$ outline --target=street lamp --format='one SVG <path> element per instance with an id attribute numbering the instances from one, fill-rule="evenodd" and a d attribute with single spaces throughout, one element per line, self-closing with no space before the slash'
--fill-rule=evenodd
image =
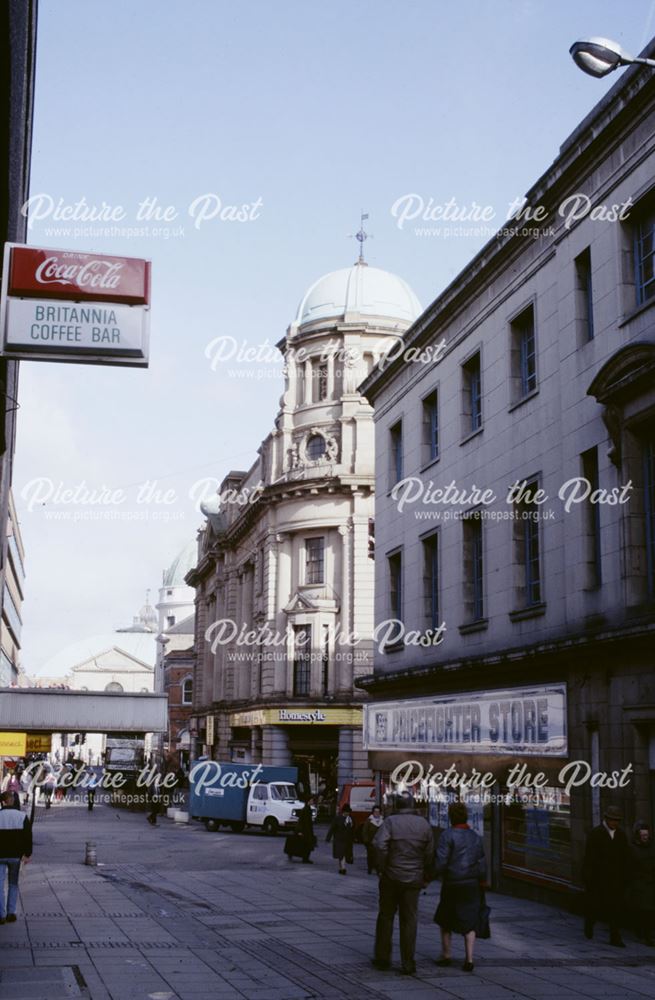
<path id="1" fill-rule="evenodd" d="M 569 51 L 577 66 L 586 73 L 597 78 L 601 78 L 619 67 L 636 63 L 655 67 L 655 60 L 644 58 L 634 57 L 625 52 L 617 42 L 601 37 L 594 37 L 587 40 L 574 42 Z"/>

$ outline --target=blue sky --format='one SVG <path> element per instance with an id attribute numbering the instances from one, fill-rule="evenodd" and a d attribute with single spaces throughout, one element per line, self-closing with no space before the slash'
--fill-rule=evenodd
<path id="1" fill-rule="evenodd" d="M 224 362 L 213 370 L 204 350 L 215 337 L 230 336 L 251 346 L 281 339 L 307 286 L 323 273 L 355 262 L 360 208 L 369 213 L 368 262 L 402 275 L 426 306 L 487 240 L 479 236 L 430 238 L 416 233 L 420 221 L 399 226 L 391 207 L 405 196 L 494 207 L 500 225 L 510 201 L 523 194 L 556 156 L 560 144 L 614 81 L 587 78 L 573 65 L 567 50 L 576 38 L 604 34 L 637 53 L 655 32 L 655 4 L 650 0 L 620 2 L 395 0 L 333 0 L 324 4 L 285 0 L 138 0 L 41 0 L 31 192 L 55 203 L 121 206 L 125 214 L 117 235 L 62 233 L 51 216 L 35 222 L 28 235 L 31 244 L 150 257 L 154 264 L 150 370 L 23 363 L 14 486 L 27 554 L 27 591 L 24 609 L 24 667 L 34 673 L 68 642 L 129 623 L 150 587 L 155 595 L 164 568 L 201 523 L 188 494 L 196 481 L 249 466 L 275 415 L 283 385 L 279 367 L 264 364 L 260 379 L 236 379 Z M 57 504 L 28 503 L 38 489 L 84 483 L 90 489 L 125 488 L 128 497 L 115 520 L 48 520 Z M 249 209 L 251 222 L 207 220 L 196 228 L 188 207 L 205 196 Z M 137 206 L 147 197 L 177 212 L 166 237 L 125 231 L 158 223 L 136 220 Z M 148 480 L 176 495 L 171 504 L 138 504 L 137 489 Z"/>

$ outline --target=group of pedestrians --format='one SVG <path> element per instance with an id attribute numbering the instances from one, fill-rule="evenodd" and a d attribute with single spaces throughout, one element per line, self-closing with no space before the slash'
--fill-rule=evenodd
<path id="1" fill-rule="evenodd" d="M 366 848 L 368 872 L 379 874 L 379 907 L 376 928 L 373 964 L 380 969 L 390 969 L 394 920 L 399 915 L 401 972 L 414 975 L 419 893 L 437 876 L 442 876 L 441 898 L 433 920 L 441 927 L 442 953 L 436 964 L 446 966 L 452 963 L 452 933 L 464 936 L 465 954 L 464 971 L 473 971 L 473 950 L 476 933 L 482 930 L 486 937 L 485 923 L 488 912 L 484 898 L 486 868 L 482 839 L 468 826 L 466 805 L 456 802 L 449 807 L 450 828 L 442 833 L 435 853 L 433 831 L 427 820 L 417 813 L 412 795 L 404 794 L 395 797 L 395 813 L 383 819 L 379 805 L 375 806 L 362 828 L 361 838 Z M 327 829 L 326 841 L 332 842 L 332 854 L 338 865 L 338 873 L 345 876 L 348 864 L 353 864 L 355 828 L 351 807 L 346 803 Z M 305 864 L 312 864 L 310 856 L 317 843 L 313 825 L 314 798 L 309 798 L 299 816 L 295 831 L 286 838 L 285 851 L 290 860 L 297 855 Z"/>

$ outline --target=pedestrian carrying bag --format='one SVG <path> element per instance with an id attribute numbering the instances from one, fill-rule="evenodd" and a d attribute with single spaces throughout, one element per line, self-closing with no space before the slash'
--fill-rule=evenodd
<path id="1" fill-rule="evenodd" d="M 486 904 L 486 897 L 483 890 L 481 894 L 478 921 L 476 932 L 476 937 L 483 939 L 487 939 L 491 938 L 490 921 L 491 908 Z"/>

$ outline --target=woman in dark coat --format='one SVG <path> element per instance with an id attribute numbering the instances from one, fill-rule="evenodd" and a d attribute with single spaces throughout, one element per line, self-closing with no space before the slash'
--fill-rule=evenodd
<path id="1" fill-rule="evenodd" d="M 433 921 L 441 926 L 442 955 L 436 964 L 448 967 L 451 963 L 451 944 L 453 932 L 463 934 L 465 944 L 465 961 L 462 967 L 464 971 L 473 971 L 473 951 L 482 902 L 482 885 L 486 878 L 486 864 L 482 839 L 467 825 L 468 813 L 465 803 L 455 802 L 449 806 L 448 813 L 451 826 L 441 834 L 436 851 L 436 870 L 442 877 L 442 890 L 439 904 Z"/>
<path id="2" fill-rule="evenodd" d="M 630 844 L 631 864 L 628 898 L 637 918 L 637 934 L 650 946 L 654 945 L 653 937 L 655 929 L 655 845 L 653 841 L 651 828 L 647 822 L 636 822 L 633 831 L 633 837 Z"/>
<path id="3" fill-rule="evenodd" d="M 343 807 L 341 813 L 334 818 L 330 826 L 325 841 L 333 840 L 332 856 L 339 862 L 339 874 L 346 875 L 346 863 L 353 864 L 354 824 L 350 805 L 346 803 Z"/>
<path id="4" fill-rule="evenodd" d="M 290 862 L 294 856 L 300 856 L 304 864 L 314 864 L 309 858 L 316 845 L 313 825 L 313 811 L 316 801 L 315 797 L 310 797 L 305 803 L 298 817 L 295 831 L 286 838 L 284 850 Z"/>

